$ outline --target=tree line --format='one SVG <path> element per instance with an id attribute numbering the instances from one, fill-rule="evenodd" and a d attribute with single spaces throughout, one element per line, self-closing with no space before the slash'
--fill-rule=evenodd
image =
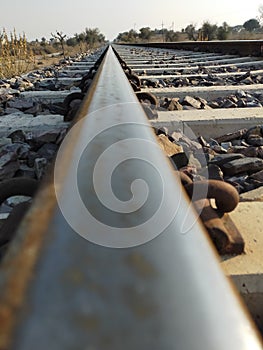
<path id="1" fill-rule="evenodd" d="M 35 54 L 40 53 L 37 51 L 43 51 L 43 50 L 47 53 L 51 53 L 60 47 L 64 55 L 65 53 L 65 47 L 78 47 L 81 52 L 88 50 L 105 43 L 106 41 L 105 37 L 98 28 L 85 28 L 84 32 L 74 34 L 74 36 L 69 37 L 61 31 L 56 31 L 52 33 L 49 39 L 42 37 L 41 40 L 36 39 L 30 43 Z"/>
<path id="2" fill-rule="evenodd" d="M 9 33 L 4 29 L 0 30 L 0 79 L 17 75 L 19 75 L 31 69 L 36 69 L 39 64 L 44 64 L 40 61 L 49 57 L 45 54 L 49 54 L 52 59 L 54 52 L 58 57 L 62 54 L 66 59 L 66 55 L 73 55 L 80 52 L 84 52 L 97 47 L 105 43 L 105 38 L 98 28 L 87 28 L 79 34 L 75 34 L 73 37 L 69 37 L 61 31 L 56 31 L 52 33 L 49 39 L 43 37 L 39 40 L 28 41 L 24 32 L 23 35 L 17 34 L 15 29 Z"/>
<path id="3" fill-rule="evenodd" d="M 232 27 L 225 22 L 220 26 L 213 24 L 206 20 L 199 29 L 195 24 L 189 24 L 179 32 L 179 31 L 170 30 L 166 28 L 152 30 L 150 27 L 143 27 L 136 31 L 133 28 L 125 32 L 119 33 L 115 41 L 118 42 L 145 42 L 150 41 L 159 36 L 163 42 L 168 42 L 177 41 L 182 38 L 185 40 L 217 40 L 226 40 L 229 38 L 230 34 L 244 32 L 244 31 L 251 35 L 254 33 L 263 33 L 263 28 L 260 24 L 260 20 L 254 18 L 248 20 L 241 25 L 236 26 Z M 263 7 L 262 10 L 263 13 Z"/>

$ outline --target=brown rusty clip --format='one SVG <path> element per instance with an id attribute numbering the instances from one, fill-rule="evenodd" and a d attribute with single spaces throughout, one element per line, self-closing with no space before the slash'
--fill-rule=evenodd
<path id="1" fill-rule="evenodd" d="M 199 213 L 201 211 L 200 217 L 209 235 L 218 251 L 220 255 L 233 254 L 242 254 L 244 251 L 244 241 L 242 237 L 236 227 L 227 213 L 221 213 L 213 208 L 211 206 L 209 199 L 202 199 L 198 201 L 194 201 L 193 205 Z"/>
<path id="2" fill-rule="evenodd" d="M 189 197 L 192 199 L 194 207 L 200 215 L 202 221 L 219 253 L 222 255 L 227 254 L 240 254 L 244 252 L 244 241 L 241 235 L 227 213 L 234 210 L 238 204 L 239 200 L 239 194 L 233 186 L 223 181 L 213 180 L 208 180 L 192 182 L 190 178 L 179 172 L 183 184 Z M 208 200 L 214 198 L 217 209 L 214 209 L 211 205 L 210 200 Z"/>
<path id="3" fill-rule="evenodd" d="M 239 202 L 239 195 L 236 189 L 230 184 L 223 181 L 217 180 L 206 180 L 202 181 L 193 182 L 184 186 L 190 198 L 192 198 L 194 189 L 198 195 L 198 196 L 195 200 L 206 198 L 214 198 L 215 200 L 217 209 L 222 212 L 230 212 L 235 209 Z"/>

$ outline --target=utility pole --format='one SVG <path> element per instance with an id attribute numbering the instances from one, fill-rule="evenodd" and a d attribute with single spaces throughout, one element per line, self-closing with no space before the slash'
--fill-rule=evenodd
<path id="1" fill-rule="evenodd" d="M 164 24 L 162 19 L 162 38 L 163 42 L 165 42 L 164 37 Z"/>

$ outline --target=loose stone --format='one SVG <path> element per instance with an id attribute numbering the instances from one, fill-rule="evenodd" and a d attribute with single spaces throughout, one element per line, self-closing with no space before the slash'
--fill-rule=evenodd
<path id="1" fill-rule="evenodd" d="M 263 169 L 263 160 L 258 158 L 246 157 L 247 158 L 236 159 L 223 164 L 221 167 L 225 175 L 233 175 L 245 172 L 251 173 L 259 171 Z"/>

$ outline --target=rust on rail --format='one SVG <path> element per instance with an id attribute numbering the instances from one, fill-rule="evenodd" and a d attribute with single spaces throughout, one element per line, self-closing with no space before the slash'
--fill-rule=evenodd
<path id="1" fill-rule="evenodd" d="M 56 201 L 54 192 L 53 179 L 49 178 L 43 184 L 39 190 L 37 198 L 24 219 L 18 231 L 17 236 L 10 248 L 10 250 L 4 259 L 0 266 L 0 276 L 1 274 L 0 285 L 0 350 L 10 348 L 13 328 L 18 320 L 17 315 L 23 304 L 26 291 L 34 274 L 34 268 L 39 256 L 41 249 L 43 249 L 43 243 L 48 226 L 51 219 Z"/>
<path id="2" fill-rule="evenodd" d="M 30 285 L 30 281 L 35 277 L 35 267 L 40 257 L 40 253 L 48 242 L 45 242 L 47 232 L 51 221 L 54 214 L 54 210 L 57 203 L 54 186 L 53 171 L 53 164 L 50 168 L 50 173 L 43 181 L 29 210 L 18 229 L 16 238 L 10 247 L 0 266 L 0 350 L 4 350 L 9 349 L 12 343 L 13 332 L 17 322 L 19 321 L 17 316 L 25 302 L 26 293 Z M 84 117 L 93 95 L 94 89 L 92 88 L 83 101 L 83 108 L 81 108 L 72 125 L 80 119 Z M 66 170 L 70 162 L 70 158 L 72 157 L 73 147 L 67 147 L 67 154 L 63 159 L 62 167 Z M 72 133 L 72 144 L 77 141 L 79 136 L 77 132 Z M 98 78 L 95 76 L 92 83 L 95 87 Z"/>

